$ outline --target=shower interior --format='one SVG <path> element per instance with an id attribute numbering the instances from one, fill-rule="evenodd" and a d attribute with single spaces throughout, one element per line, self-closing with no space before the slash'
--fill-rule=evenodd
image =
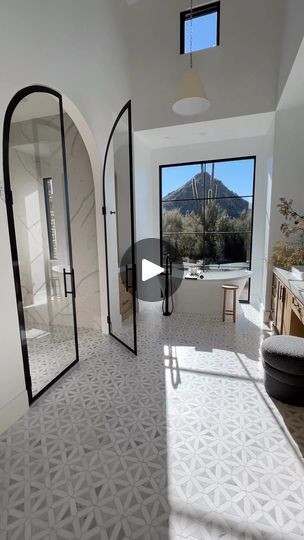
<path id="1" fill-rule="evenodd" d="M 21 334 L 26 346 L 31 379 L 33 398 L 37 395 L 72 364 L 78 357 L 78 330 L 93 328 L 100 331 L 100 306 L 94 186 L 90 161 L 82 139 L 74 123 L 66 113 L 60 114 L 57 98 L 47 93 L 34 93 L 19 102 L 13 114 L 10 127 L 9 154 L 10 183 L 13 196 L 13 209 L 24 323 Z M 65 156 L 69 181 L 68 190 L 65 181 Z M 76 322 L 74 291 L 76 295 L 78 328 Z M 64 147 L 62 135 L 62 120 L 64 129 Z M 71 250 L 73 244 L 74 265 Z"/>

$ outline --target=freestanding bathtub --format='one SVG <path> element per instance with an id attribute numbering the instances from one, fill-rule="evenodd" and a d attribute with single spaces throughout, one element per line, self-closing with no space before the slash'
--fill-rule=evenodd
<path id="1" fill-rule="evenodd" d="M 238 285 L 237 296 L 238 301 L 247 281 L 253 273 L 247 269 L 230 270 L 217 270 L 202 272 L 204 279 L 186 279 L 187 272 L 180 286 L 174 295 L 174 308 L 176 312 L 193 313 L 197 313 L 209 315 L 216 318 L 222 316 L 223 296 L 222 284 L 231 284 Z M 228 294 L 228 310 L 233 305 L 229 306 L 230 296 L 232 300 L 232 295 Z"/>

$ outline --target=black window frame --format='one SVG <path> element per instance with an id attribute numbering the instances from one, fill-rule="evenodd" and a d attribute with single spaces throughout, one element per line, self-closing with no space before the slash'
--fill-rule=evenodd
<path id="1" fill-rule="evenodd" d="M 252 269 L 252 255 L 253 239 L 254 217 L 255 199 L 256 167 L 257 159 L 256 155 L 247 155 L 245 156 L 219 159 L 194 161 L 188 162 L 172 163 L 159 165 L 159 220 L 160 242 L 160 266 L 162 266 L 163 260 L 163 221 L 162 208 L 163 204 L 162 195 L 162 169 L 173 167 L 197 165 L 204 165 L 227 162 L 247 160 L 253 160 L 253 177 L 252 196 L 248 196 L 247 198 L 252 198 L 252 216 L 251 220 L 250 243 L 249 271 Z M 251 278 L 248 279 L 248 300 L 240 300 L 240 303 L 250 304 L 251 286 Z M 237 196 L 235 197 L 228 197 L 231 198 L 242 198 L 246 196 Z M 209 234 L 206 231 L 202 234 Z M 206 196 L 203 200 L 207 200 Z"/>
<path id="2" fill-rule="evenodd" d="M 220 1 L 216 1 L 206 5 L 200 6 L 193 8 L 192 13 L 193 19 L 215 13 L 217 14 L 217 35 L 216 46 L 220 46 Z M 189 9 L 180 13 L 180 55 L 189 54 L 189 52 L 185 52 L 185 25 L 186 21 L 190 19 L 191 14 L 191 10 Z M 212 47 L 207 47 L 193 52 L 197 52 L 211 48 Z"/>

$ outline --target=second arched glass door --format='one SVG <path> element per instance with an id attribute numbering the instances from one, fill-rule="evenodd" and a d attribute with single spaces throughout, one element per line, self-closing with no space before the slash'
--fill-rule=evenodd
<path id="1" fill-rule="evenodd" d="M 108 298 L 108 321 L 110 334 L 137 355 L 136 315 L 136 277 L 134 231 L 133 188 L 132 126 L 131 119 L 131 102 L 128 102 L 119 114 L 111 132 L 106 151 L 104 166 L 103 183 L 104 206 L 103 210 L 105 227 L 106 245 L 107 278 Z"/>

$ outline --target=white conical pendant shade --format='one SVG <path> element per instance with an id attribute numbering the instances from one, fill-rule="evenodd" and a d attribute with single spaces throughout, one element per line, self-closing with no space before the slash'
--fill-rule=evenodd
<path id="1" fill-rule="evenodd" d="M 193 68 L 189 68 L 185 73 L 182 80 L 176 100 L 172 107 L 174 112 L 181 115 L 189 116 L 199 114 L 209 108 L 210 104 L 198 72 Z"/>

